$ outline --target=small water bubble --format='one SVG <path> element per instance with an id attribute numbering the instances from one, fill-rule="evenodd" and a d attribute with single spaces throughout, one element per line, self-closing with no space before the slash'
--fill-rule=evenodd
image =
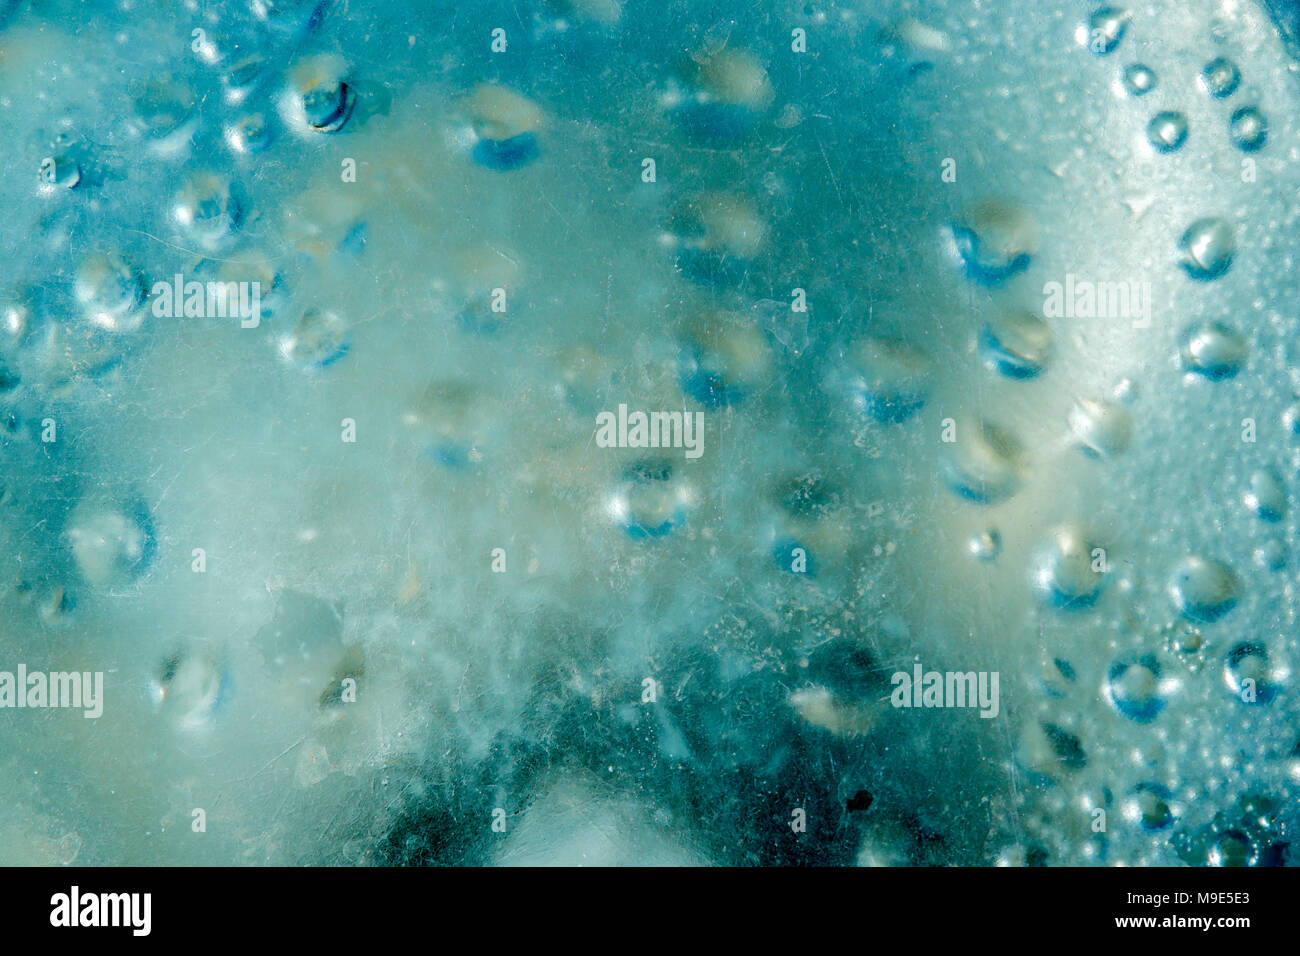
<path id="1" fill-rule="evenodd" d="M 1121 714 L 1139 723 L 1145 723 L 1155 719 L 1166 704 L 1159 692 L 1160 678 L 1160 666 L 1153 655 L 1145 655 L 1136 659 L 1127 658 L 1116 661 L 1108 671 L 1104 690 L 1106 699 Z"/>
<path id="2" fill-rule="evenodd" d="M 1193 555 L 1185 558 L 1174 571 L 1170 581 L 1170 594 L 1177 608 L 1188 620 L 1207 623 L 1218 620 L 1234 608 L 1239 600 L 1241 584 L 1239 577 L 1228 565 L 1220 561 Z"/>
<path id="3" fill-rule="evenodd" d="M 1287 494 L 1280 478 L 1272 469 L 1259 469 L 1251 475 L 1249 488 L 1244 496 L 1245 505 L 1258 517 L 1267 522 L 1280 522 L 1287 512 Z"/>
<path id="4" fill-rule="evenodd" d="M 1040 550 L 1032 571 L 1032 581 L 1043 600 L 1060 609 L 1082 609 L 1090 607 L 1097 601 L 1108 575 L 1108 564 L 1104 549 L 1099 547 L 1084 530 L 1076 526 L 1063 526 L 1052 532 L 1046 545 Z"/>
<path id="5" fill-rule="evenodd" d="M 1002 542 L 1000 533 L 995 529 L 986 529 L 973 535 L 968 542 L 968 549 L 971 555 L 981 562 L 990 562 L 996 560 L 1001 551 Z"/>
<path id="6" fill-rule="evenodd" d="M 1183 145 L 1188 135 L 1188 122 L 1185 114 L 1175 111 L 1162 111 L 1153 115 L 1147 126 L 1147 140 L 1158 152 L 1167 153 L 1175 151 Z"/>
<path id="7" fill-rule="evenodd" d="M 1222 218 L 1207 217 L 1195 221 L 1186 229 L 1179 243 L 1180 263 L 1186 272 L 1193 278 L 1205 281 L 1217 278 L 1227 272 L 1235 254 L 1235 240 L 1232 227 Z"/>
<path id="8" fill-rule="evenodd" d="M 979 336 L 979 347 L 987 367 L 1009 377 L 1020 379 L 1035 377 L 1044 370 L 1051 354 L 1053 341 L 1050 325 L 1037 316 L 1028 312 L 1012 312 L 997 316 L 985 324 Z"/>
<path id="9" fill-rule="evenodd" d="M 1244 152 L 1253 152 L 1262 148 L 1267 140 L 1268 124 L 1265 115 L 1255 106 L 1238 108 L 1230 118 L 1229 130 L 1231 142 Z"/>
<path id="10" fill-rule="evenodd" d="M 1131 64 L 1125 68 L 1122 77 L 1122 83 L 1125 90 L 1132 96 L 1142 96 L 1153 90 L 1157 84 L 1157 76 L 1151 68 L 1141 64 Z"/>
<path id="11" fill-rule="evenodd" d="M 981 504 L 992 504 L 1009 498 L 1018 490 L 1023 479 L 1024 461 L 1023 446 L 1013 434 L 1002 427 L 981 420 L 963 422 L 957 429 L 957 440 L 949 445 L 945 469 L 945 476 L 951 488 L 962 497 Z"/>
<path id="12" fill-rule="evenodd" d="M 1185 369 L 1216 381 L 1233 377 L 1243 368 L 1249 354 L 1249 343 L 1246 337 L 1231 326 L 1219 321 L 1204 321 L 1192 325 L 1183 333 L 1180 350 Z"/>
<path id="13" fill-rule="evenodd" d="M 1110 458 L 1125 452 L 1131 443 L 1134 427 L 1132 416 L 1128 409 L 1118 403 L 1087 399 L 1078 399 L 1068 415 L 1068 425 L 1081 450 L 1090 457 L 1102 459 Z"/>
<path id="14" fill-rule="evenodd" d="M 1219 57 L 1206 64 L 1200 75 L 1200 82 L 1203 89 L 1211 96 L 1215 98 L 1225 98 L 1232 95 L 1237 90 L 1241 79 L 1240 72 L 1236 64 L 1227 58 Z"/>

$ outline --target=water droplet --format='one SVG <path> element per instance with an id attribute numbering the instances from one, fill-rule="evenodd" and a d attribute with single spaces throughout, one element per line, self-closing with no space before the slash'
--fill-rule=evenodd
<path id="1" fill-rule="evenodd" d="M 1253 866 L 1258 859 L 1258 849 L 1247 835 L 1237 830 L 1230 830 L 1220 835 L 1210 850 L 1208 862 L 1211 867 L 1238 867 Z"/>
<path id="2" fill-rule="evenodd" d="M 1171 579 L 1170 590 L 1174 603 L 1182 614 L 1189 620 L 1208 623 L 1218 620 L 1234 608 L 1238 602 L 1240 591 L 1240 579 L 1229 566 L 1219 561 L 1198 556 L 1188 556 L 1177 567 Z"/>
<path id="3" fill-rule="evenodd" d="M 311 32 L 317 28 L 323 18 L 328 0 L 250 0 L 249 7 L 255 18 L 266 25 L 269 31 L 284 37 L 299 37 Z"/>
<path id="4" fill-rule="evenodd" d="M 1107 578 L 1107 559 L 1103 549 L 1093 542 L 1082 529 L 1072 526 L 1065 526 L 1053 530 L 1046 545 L 1037 555 L 1032 574 L 1033 584 L 1043 599 L 1054 606 L 1063 609 L 1085 609 L 1096 603 Z"/>
<path id="5" fill-rule="evenodd" d="M 999 200 L 984 200 L 973 206 L 961 222 L 954 224 L 951 229 L 951 239 L 969 277 L 985 284 L 998 285 L 1026 269 L 1039 248 L 1041 240 L 1041 229 L 1036 220 L 1024 209 Z"/>
<path id="6" fill-rule="evenodd" d="M 1078 399 L 1072 408 L 1068 418 L 1068 425 L 1080 448 L 1091 457 L 1103 459 L 1113 457 L 1124 452 L 1131 444 L 1134 428 L 1131 413 L 1123 406 L 1116 403 L 1087 399 Z"/>
<path id="7" fill-rule="evenodd" d="M 160 712 L 168 714 L 178 727 L 189 731 L 207 725 L 221 710 L 232 692 L 232 683 L 225 669 L 208 652 L 186 649 L 168 656 L 162 663 L 158 673 L 150 685 L 150 693 L 156 707 Z"/>
<path id="8" fill-rule="evenodd" d="M 1183 145 L 1188 135 L 1188 121 L 1183 113 L 1175 111 L 1162 111 L 1153 115 L 1147 126 L 1147 140 L 1158 152 L 1167 153 L 1175 151 Z"/>
<path id="9" fill-rule="evenodd" d="M 1285 489 L 1280 479 L 1272 469 L 1259 469 L 1251 475 L 1249 488 L 1244 497 L 1246 506 L 1261 519 L 1270 522 L 1278 522 L 1285 516 L 1287 509 L 1287 497 Z"/>
<path id="10" fill-rule="evenodd" d="M 698 52 L 685 62 L 681 80 L 685 88 L 675 110 L 677 118 L 687 132 L 700 139 L 718 142 L 734 141 L 750 131 L 773 102 L 774 94 L 767 72 L 761 62 L 746 50 L 724 47 L 714 52 Z"/>
<path id="11" fill-rule="evenodd" d="M 763 335 L 742 316 L 715 310 L 702 315 L 688 326 L 683 335 L 683 353 L 680 371 L 683 389 L 690 397 L 711 409 L 738 404 L 763 385 L 771 371 L 770 353 Z"/>
<path id="12" fill-rule="evenodd" d="M 1225 98 L 1232 95 L 1237 90 L 1241 78 L 1239 70 L 1235 63 L 1228 59 L 1220 57 L 1209 62 L 1203 69 L 1200 75 L 1200 82 L 1203 89 L 1211 96 L 1215 98 Z"/>
<path id="13" fill-rule="evenodd" d="M 82 173 L 81 166 L 73 157 L 64 154 L 45 158 L 42 162 L 39 171 L 39 179 L 41 186 L 50 189 L 57 187 L 68 189 L 72 189 L 79 185 L 82 179 Z"/>
<path id="14" fill-rule="evenodd" d="M 1288 550 L 1286 545 L 1283 541 L 1276 539 L 1270 539 L 1259 546 L 1254 553 L 1254 557 L 1257 564 L 1272 571 L 1279 571 L 1286 567 L 1288 556 Z"/>
<path id="15" fill-rule="evenodd" d="M 1233 377 L 1243 368 L 1249 354 L 1249 343 L 1245 336 L 1229 325 L 1216 321 L 1203 321 L 1190 326 L 1183 334 L 1181 344 L 1181 356 L 1186 369 L 1216 381 Z"/>
<path id="16" fill-rule="evenodd" d="M 1002 542 L 1000 533 L 995 529 L 987 529 L 972 536 L 968 543 L 968 548 L 972 556 L 982 562 L 990 562 L 996 559 L 1001 552 Z"/>
<path id="17" fill-rule="evenodd" d="M 135 98 L 134 109 L 144 132 L 153 142 L 155 150 L 164 154 L 171 154 L 187 143 L 197 123 L 195 96 L 189 88 L 173 80 L 159 79 L 146 84 Z"/>
<path id="18" fill-rule="evenodd" d="M 1252 106 L 1236 109 L 1230 119 L 1229 131 L 1232 143 L 1244 152 L 1253 152 L 1262 148 L 1266 142 L 1268 130 L 1268 123 L 1262 112 L 1257 107 Z"/>
<path id="19" fill-rule="evenodd" d="M 205 171 L 191 175 L 173 205 L 172 218 L 188 237 L 207 251 L 218 251 L 230 245 L 243 224 L 244 214 L 242 204 L 233 191 L 230 181 L 223 176 Z"/>
<path id="20" fill-rule="evenodd" d="M 1272 686 L 1268 648 L 1260 641 L 1244 641 L 1235 645 L 1225 657 L 1224 682 L 1233 695 L 1244 699 L 1248 687 L 1253 693 L 1253 702 L 1266 703 L 1275 696 L 1276 688 Z"/>
<path id="21" fill-rule="evenodd" d="M 1134 789 L 1133 795 L 1125 813 L 1130 819 L 1135 819 L 1144 830 L 1153 832 L 1167 829 L 1174 823 L 1176 816 L 1170 805 L 1174 797 L 1167 787 L 1156 783 L 1140 783 Z"/>
<path id="22" fill-rule="evenodd" d="M 690 488 L 676 472 L 672 463 L 666 460 L 645 459 L 633 463 L 624 470 L 622 481 L 608 503 L 609 512 L 629 536 L 635 538 L 655 538 L 664 536 L 683 524 L 687 518 L 694 502 L 694 496 Z"/>
<path id="23" fill-rule="evenodd" d="M 1037 376 L 1044 370 L 1051 354 L 1053 341 L 1051 329 L 1045 321 L 1030 312 L 1013 312 L 1000 315 L 986 323 L 980 334 L 979 345 L 986 366 L 1012 378 L 1022 379 Z"/>
<path id="24" fill-rule="evenodd" d="M 267 75 L 266 63 L 263 57 L 256 53 L 243 58 L 228 68 L 222 75 L 221 82 L 225 92 L 225 100 L 232 105 L 237 105 L 249 97 Z"/>
<path id="25" fill-rule="evenodd" d="M 1024 455 L 1021 443 L 1008 430 L 981 420 L 977 422 L 965 422 L 957 427 L 957 441 L 946 446 L 948 450 L 945 472 L 948 483 L 957 494 L 969 500 L 983 504 L 991 504 L 1010 498 L 1018 489 L 1023 479 Z"/>
<path id="26" fill-rule="evenodd" d="M 1125 68 L 1122 78 L 1123 87 L 1131 96 L 1142 96 L 1153 90 L 1157 84 L 1157 76 L 1153 70 L 1143 64 L 1131 64 Z"/>
<path id="27" fill-rule="evenodd" d="M 97 328 L 113 331 L 133 331 L 141 326 L 145 313 L 145 290 L 143 277 L 115 253 L 96 252 L 89 256 L 78 271 L 74 284 L 74 294 L 83 308 L 87 321 Z"/>
<path id="28" fill-rule="evenodd" d="M 1085 28 L 1079 32 L 1078 40 L 1095 54 L 1104 55 L 1111 53 L 1119 44 L 1126 32 L 1129 16 L 1126 11 L 1113 7 L 1101 7 L 1094 11 L 1089 18 Z"/>
<path id="29" fill-rule="evenodd" d="M 273 140 L 273 130 L 263 113 L 254 113 L 238 118 L 225 128 L 224 138 L 231 151 L 241 155 L 255 154 L 266 149 Z"/>
<path id="30" fill-rule="evenodd" d="M 1104 690 L 1107 701 L 1121 714 L 1141 724 L 1155 719 L 1166 704 L 1159 693 L 1160 675 L 1160 666 L 1153 655 L 1145 655 L 1139 658 L 1127 658 L 1116 661 L 1108 671 Z"/>
<path id="31" fill-rule="evenodd" d="M 73 556 L 84 580 L 98 587 L 112 587 L 126 584 L 140 576 L 152 562 L 157 546 L 150 515 L 142 502 L 134 502 L 124 506 L 97 499 L 81 503 L 71 517 L 65 533 Z"/>
<path id="32" fill-rule="evenodd" d="M 1283 412 L 1282 419 L 1283 426 L 1290 433 L 1292 437 L 1300 437 L 1300 403 L 1293 403 Z"/>
<path id="33" fill-rule="evenodd" d="M 1207 217 L 1193 222 L 1184 233 L 1179 243 L 1180 263 L 1186 272 L 1195 279 L 1208 281 L 1219 277 L 1228 271 L 1235 253 L 1235 241 L 1232 228 L 1224 219 Z"/>
<path id="34" fill-rule="evenodd" d="M 687 277 L 704 284 L 737 282 L 746 274 L 752 261 L 767 247 L 768 227 L 751 200 L 739 194 L 710 193 L 702 195 L 680 206 L 674 213 L 671 229 L 677 244 L 677 266 Z"/>
<path id="35" fill-rule="evenodd" d="M 899 423 L 913 416 L 927 402 L 931 365 L 927 357 L 917 349 L 903 343 L 886 339 L 867 338 L 855 343 L 851 353 L 854 372 L 851 387 L 855 404 L 878 421 L 886 424 Z"/>
<path id="36" fill-rule="evenodd" d="M 292 333 L 284 336 L 280 343 L 280 352 L 285 359 L 305 369 L 319 369 L 330 365 L 346 354 L 349 348 L 346 325 L 340 317 L 333 312 L 317 309 L 310 309 L 305 312 Z"/>
<path id="37" fill-rule="evenodd" d="M 498 407 L 483 391 L 459 381 L 445 380 L 432 383 L 425 390 L 416 407 L 404 416 L 405 423 L 418 429 L 425 438 L 425 454 L 440 465 L 451 468 L 462 468 L 479 455 L 498 419 Z"/>

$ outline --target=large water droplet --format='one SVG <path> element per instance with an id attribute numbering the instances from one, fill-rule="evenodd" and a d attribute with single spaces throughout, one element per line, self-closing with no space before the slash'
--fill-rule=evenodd
<path id="1" fill-rule="evenodd" d="M 1244 365 L 1249 354 L 1249 343 L 1245 336 L 1229 325 L 1216 321 L 1203 321 L 1190 326 L 1183 334 L 1181 344 L 1181 355 L 1185 368 L 1212 380 L 1221 380 L 1235 376 Z"/>
<path id="2" fill-rule="evenodd" d="M 1229 566 L 1219 561 L 1198 556 L 1188 556 L 1176 568 L 1170 582 L 1170 590 L 1174 603 L 1182 614 L 1191 621 L 1212 622 L 1221 618 L 1236 606 L 1240 593 L 1240 579 Z"/>
<path id="3" fill-rule="evenodd" d="M 1235 253 L 1235 241 L 1232 228 L 1226 221 L 1220 218 L 1207 217 L 1195 221 L 1185 231 L 1179 243 L 1180 263 L 1188 274 L 1197 280 L 1209 280 L 1217 278 L 1228 271 Z"/>
<path id="4" fill-rule="evenodd" d="M 1107 576 L 1107 559 L 1104 550 L 1094 543 L 1082 529 L 1074 526 L 1065 526 L 1053 530 L 1045 547 L 1040 550 L 1031 576 L 1035 587 L 1045 601 L 1061 609 L 1082 609 L 1092 606 L 1099 597 Z"/>
<path id="5" fill-rule="evenodd" d="M 97 328 L 112 331 L 132 331 L 140 327 L 144 317 L 145 288 L 143 277 L 114 252 L 98 252 L 88 256 L 78 271 L 74 283 L 74 294 L 83 308 L 87 321 Z"/>
<path id="6" fill-rule="evenodd" d="M 1160 695 L 1160 666 L 1153 655 L 1145 655 L 1139 658 L 1127 658 L 1116 661 L 1108 671 L 1105 686 L 1105 698 L 1121 714 L 1137 722 L 1145 723 L 1155 719 L 1164 707 L 1165 702 Z"/>
<path id="7" fill-rule="evenodd" d="M 1027 268 L 1041 241 L 1041 230 L 1036 220 L 1024 209 L 999 200 L 985 200 L 974 205 L 962 221 L 952 226 L 952 240 L 970 278 L 991 285 L 998 285 Z"/>
<path id="8" fill-rule="evenodd" d="M 1128 409 L 1117 403 L 1086 399 L 1078 399 L 1072 408 L 1068 418 L 1069 428 L 1083 451 L 1091 457 L 1103 459 L 1113 457 L 1125 451 L 1131 443 L 1134 429 L 1132 416 Z"/>
<path id="9" fill-rule="evenodd" d="M 1010 498 L 1020 486 L 1023 477 L 1024 455 L 1021 443 L 1007 430 L 984 421 L 962 423 L 957 429 L 956 441 L 950 444 L 945 469 L 946 477 L 953 490 L 966 499 L 983 504 L 990 504 Z"/>
<path id="10" fill-rule="evenodd" d="M 677 473 L 672 463 L 666 460 L 645 459 L 634 463 L 624 470 L 622 480 L 607 504 L 609 513 L 620 525 L 630 538 L 658 538 L 670 533 L 685 522 L 693 504 L 694 497 L 690 488 Z"/>
<path id="11" fill-rule="evenodd" d="M 870 338 L 859 341 L 852 347 L 851 356 L 854 372 L 850 386 L 855 404 L 882 423 L 899 423 L 911 417 L 924 405 L 927 398 L 931 365 L 927 357 L 918 350 L 904 343 L 887 339 Z"/>
<path id="12" fill-rule="evenodd" d="M 1156 783 L 1140 783 L 1134 789 L 1133 795 L 1125 810 L 1125 816 L 1138 822 L 1142 829 L 1153 832 L 1167 829 L 1174 823 L 1176 816 L 1171 807 L 1173 796 L 1167 787 Z"/>
<path id="13" fill-rule="evenodd" d="M 1051 353 L 1053 340 L 1051 329 L 1046 322 L 1034 314 L 1026 312 L 1011 312 L 995 317 L 985 324 L 980 334 L 979 345 L 985 364 L 990 368 L 1012 378 L 1031 378 L 1043 372 Z"/>

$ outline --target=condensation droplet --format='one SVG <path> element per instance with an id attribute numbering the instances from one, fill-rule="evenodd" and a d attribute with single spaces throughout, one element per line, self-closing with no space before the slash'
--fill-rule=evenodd
<path id="1" fill-rule="evenodd" d="M 1180 351 L 1185 368 L 1212 380 L 1221 380 L 1233 377 L 1243 368 L 1249 354 L 1249 343 L 1245 336 L 1229 325 L 1216 321 L 1204 321 L 1191 326 L 1183 333 Z"/>
<path id="2" fill-rule="evenodd" d="M 1240 597 L 1240 580 L 1232 568 L 1222 562 L 1193 555 L 1185 558 L 1177 567 L 1170 581 L 1170 592 L 1176 607 L 1189 620 L 1208 623 L 1218 620 L 1235 607 Z"/>
<path id="3" fill-rule="evenodd" d="M 1131 443 L 1134 427 L 1131 413 L 1123 406 L 1116 403 L 1087 399 L 1078 399 L 1069 413 L 1068 422 L 1070 430 L 1084 452 L 1091 457 L 1102 459 L 1110 458 L 1125 452 Z"/>
<path id="4" fill-rule="evenodd" d="M 1235 253 L 1235 241 L 1232 228 L 1224 219 L 1208 217 L 1194 221 L 1186 230 L 1179 243 L 1180 263 L 1186 272 L 1192 277 L 1199 280 L 1211 280 L 1219 277 L 1228 271 Z"/>
<path id="5" fill-rule="evenodd" d="M 1079 41 L 1097 55 L 1107 55 L 1117 48 L 1126 31 L 1129 17 L 1126 11 L 1113 7 L 1101 7 L 1093 12 L 1078 37 Z"/>
<path id="6" fill-rule="evenodd" d="M 1038 251 L 1041 240 L 1041 229 L 1034 217 L 1023 208 L 998 200 L 984 200 L 974 205 L 962 221 L 953 225 L 951 231 L 952 240 L 970 278 L 991 285 L 998 285 L 1027 268 L 1032 258 Z"/>
<path id="7" fill-rule="evenodd" d="M 1104 690 L 1107 701 L 1122 715 L 1140 723 L 1145 723 L 1155 719 L 1166 704 L 1159 692 L 1160 676 L 1160 667 L 1154 655 L 1145 655 L 1136 659 L 1127 658 L 1116 661 L 1108 671 Z"/>
<path id="8" fill-rule="evenodd" d="M 1002 543 L 1000 533 L 995 529 L 988 529 L 977 533 L 971 537 L 968 543 L 968 548 L 972 556 L 983 562 L 991 562 L 1000 555 Z"/>
<path id="9" fill-rule="evenodd" d="M 1157 76 L 1153 70 L 1143 64 L 1131 64 L 1125 68 L 1122 78 L 1122 83 L 1126 92 L 1133 96 L 1142 96 L 1153 90 L 1157 84 Z"/>
<path id="10" fill-rule="evenodd" d="M 1188 135 L 1188 121 L 1183 113 L 1175 111 L 1162 111 L 1153 115 L 1147 126 L 1147 140 L 1158 152 L 1167 153 L 1175 151 L 1183 145 Z"/>
<path id="11" fill-rule="evenodd" d="M 1023 476 L 1023 448 L 1019 440 L 1007 430 L 984 421 L 962 423 L 957 429 L 957 440 L 950 445 L 946 466 L 946 477 L 951 488 L 963 498 L 982 504 L 990 504 L 1010 498 L 1020 486 Z"/>
<path id="12" fill-rule="evenodd" d="M 1202 70 L 1200 76 L 1200 82 L 1203 89 L 1211 96 L 1215 98 L 1225 98 L 1233 94 L 1239 86 L 1241 77 L 1239 69 L 1233 61 L 1220 57 L 1209 62 Z"/>
<path id="13" fill-rule="evenodd" d="M 1253 473 L 1250 479 L 1249 488 L 1244 497 L 1245 505 L 1258 517 L 1267 522 L 1279 522 L 1287 513 L 1287 496 L 1286 491 L 1280 479 L 1272 469 L 1260 469 Z"/>
<path id="14" fill-rule="evenodd" d="M 919 411 L 927 399 L 931 367 L 928 358 L 918 350 L 904 343 L 886 339 L 868 338 L 855 343 L 851 352 L 853 375 L 850 385 L 854 404 L 880 422 L 890 424 L 905 421 Z"/>
<path id="15" fill-rule="evenodd" d="M 1229 130 L 1230 138 L 1234 145 L 1245 152 L 1253 152 L 1262 148 L 1266 143 L 1268 131 L 1267 119 L 1256 106 L 1238 108 L 1230 117 Z"/>
<path id="16" fill-rule="evenodd" d="M 1092 606 L 1099 597 L 1107 576 L 1105 554 L 1082 529 L 1074 526 L 1063 526 L 1052 531 L 1046 546 L 1039 551 L 1032 573 L 1033 584 L 1043 599 L 1053 606 L 1064 609 L 1083 609 Z"/>
<path id="17" fill-rule="evenodd" d="M 1051 329 L 1046 322 L 1034 314 L 1026 312 L 1011 312 L 996 317 L 984 325 L 979 337 L 979 346 L 986 366 L 1009 377 L 1020 379 L 1035 377 L 1043 371 L 1050 357 L 1053 341 Z"/>

